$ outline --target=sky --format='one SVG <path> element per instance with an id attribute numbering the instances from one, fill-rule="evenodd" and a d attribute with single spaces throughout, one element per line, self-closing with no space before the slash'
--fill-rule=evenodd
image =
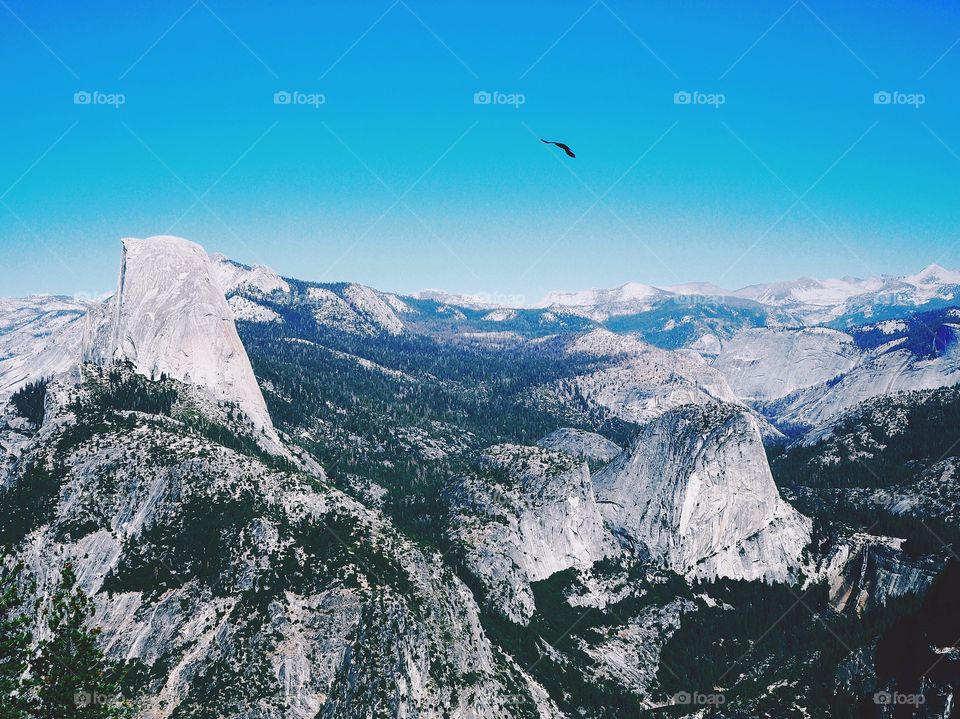
<path id="1" fill-rule="evenodd" d="M 554 2 L 395 0 L 329 2 L 186 0 L 155 3 L 0 0 L 0 158 L 0 297 L 39 293 L 97 295 L 115 288 L 121 238 L 175 233 L 246 264 L 268 264 L 283 275 L 318 281 L 356 281 L 399 293 L 434 288 L 536 301 L 546 292 L 641 282 L 662 285 L 707 280 L 729 288 L 802 276 L 909 274 L 932 262 L 960 268 L 960 100 L 955 79 L 960 71 L 960 7 L 950 2 L 784 0 L 761 2 L 579 0 Z M 539 138 L 567 142 L 574 160 Z"/>

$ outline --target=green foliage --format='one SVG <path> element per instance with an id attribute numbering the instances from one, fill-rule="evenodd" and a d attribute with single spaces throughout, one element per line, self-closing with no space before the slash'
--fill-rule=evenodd
<path id="1" fill-rule="evenodd" d="M 528 399 L 532 387 L 583 371 L 590 365 L 583 360 L 559 353 L 494 350 L 408 334 L 400 336 L 357 336 L 320 327 L 308 312 L 278 304 L 270 307 L 284 317 L 284 324 L 240 323 L 238 327 L 276 425 L 299 440 L 321 463 L 333 482 L 349 493 L 351 475 L 360 475 L 388 489 L 383 507 L 399 529 L 416 540 L 445 551 L 448 515 L 442 489 L 450 477 L 470 471 L 474 453 L 500 441 L 529 444 L 564 425 L 601 431 L 622 443 L 631 432 L 628 424 L 605 417 L 589 422 L 544 409 Z M 445 453 L 427 457 L 411 445 L 410 435 L 425 436 L 445 447 Z"/>
<path id="2" fill-rule="evenodd" d="M 212 419 L 180 399 L 176 382 L 161 374 L 158 379 L 151 379 L 137 373 L 129 362 L 115 364 L 106 374 L 102 368 L 93 368 L 97 373 L 96 379 L 87 382 L 88 396 L 75 401 L 71 407 L 81 420 L 65 431 L 61 442 L 76 446 L 100 433 L 122 425 L 132 429 L 142 421 L 127 414 L 133 412 L 148 415 L 168 416 L 180 422 L 184 430 L 245 455 L 256 458 L 271 468 L 288 470 L 292 468 L 288 460 L 272 455 L 264 450 L 257 441 L 254 428 L 231 406 L 226 406 L 227 423 Z M 162 454 L 162 448 L 157 448 L 157 453 Z"/>
<path id="3" fill-rule="evenodd" d="M 54 508 L 60 489 L 64 474 L 63 468 L 49 468 L 37 461 L 27 461 L 20 474 L 6 490 L 0 492 L 0 501 L 4 507 L 0 514 L 0 545 L 13 545 L 19 543 L 25 536 L 48 520 Z"/>
<path id="4" fill-rule="evenodd" d="M 35 382 L 27 384 L 12 395 L 11 401 L 18 414 L 26 419 L 36 426 L 40 426 L 43 422 L 45 414 L 45 401 L 47 394 L 48 380 L 41 379 Z"/>
<path id="5" fill-rule="evenodd" d="M 838 422 L 831 436 L 812 445 L 774 446 L 768 448 L 768 457 L 777 486 L 790 490 L 791 502 L 803 513 L 814 518 L 816 532 L 823 536 L 841 534 L 848 528 L 877 535 L 904 538 L 904 550 L 913 554 L 940 554 L 960 547 L 960 526 L 946 518 L 923 516 L 919 514 L 895 514 L 864 499 L 864 492 L 895 487 L 909 488 L 927 470 L 945 458 L 960 456 L 955 427 L 960 426 L 960 386 L 881 397 L 871 400 Z M 836 457 L 836 461 L 821 462 L 826 454 Z M 889 424 L 894 424 L 898 429 L 891 434 Z"/>
<path id="6" fill-rule="evenodd" d="M 126 411 L 136 411 L 149 414 L 170 415 L 178 396 L 174 384 L 164 376 L 155 381 L 136 373 L 129 364 L 114 366 L 108 373 L 106 386 L 93 394 L 101 410 Z"/>
<path id="7" fill-rule="evenodd" d="M 945 458 L 960 455 L 960 446 L 956 441 L 956 428 L 960 426 L 960 387 L 950 387 L 927 392 L 915 392 L 878 398 L 867 402 L 859 409 L 838 422 L 831 436 L 810 446 L 796 445 L 788 450 L 778 449 L 771 458 L 778 483 L 787 486 L 885 488 L 910 480 L 918 474 L 918 470 Z M 816 461 L 828 452 L 837 455 L 837 461 L 828 463 Z M 888 429 L 890 421 L 903 428 L 891 436 Z"/>
<path id="8" fill-rule="evenodd" d="M 275 650 L 276 634 L 265 630 L 272 620 L 270 604 L 273 595 L 262 591 L 252 590 L 241 594 L 227 619 L 233 629 L 223 640 L 223 645 L 211 649 L 209 663 L 192 679 L 189 693 L 173 712 L 172 719 L 221 719 L 225 717 L 263 715 L 268 711 L 281 714 L 287 706 L 285 694 L 274 673 L 270 656 Z"/>
<path id="9" fill-rule="evenodd" d="M 584 671 L 596 662 L 584 652 L 584 646 L 597 644 L 605 634 L 614 634 L 627 618 L 634 617 L 647 607 L 664 604 L 677 597 L 692 597 L 683 578 L 665 571 L 652 582 L 644 565 L 622 566 L 614 560 L 597 562 L 591 571 L 620 575 L 631 590 L 628 597 L 604 609 L 571 605 L 566 597 L 572 592 L 582 591 L 576 570 L 570 569 L 559 572 L 542 581 L 531 583 L 537 610 L 527 625 L 514 624 L 489 607 L 481 615 L 483 628 L 490 638 L 508 653 L 549 692 L 552 698 L 571 716 L 597 716 L 625 719 L 641 716 L 646 698 L 637 695 L 614 682 L 591 676 Z M 460 564 L 460 575 L 485 606 L 483 586 Z"/>
<path id="10" fill-rule="evenodd" d="M 896 690 L 903 694 L 925 693 L 925 716 L 947 716 L 954 689 L 937 693 L 936 687 L 960 687 L 960 663 L 950 659 L 945 650 L 960 648 L 960 615 L 957 611 L 957 597 L 960 592 L 960 563 L 952 558 L 945 570 L 934 581 L 922 603 L 901 616 L 884 631 L 877 647 L 875 667 L 883 686 L 892 681 Z"/>
<path id="11" fill-rule="evenodd" d="M 828 588 L 820 583 L 804 590 L 789 586 L 721 579 L 692 586 L 693 593 L 710 595 L 714 607 L 700 601 L 698 611 L 684 615 L 681 625 L 662 649 L 658 678 L 667 696 L 680 692 L 710 693 L 722 688 L 728 708 L 738 707 L 750 716 L 802 717 L 807 716 L 853 717 L 862 698 L 836 684 L 841 665 L 851 660 L 851 652 L 869 646 L 895 619 L 916 605 L 912 596 L 860 615 L 838 615 L 828 608 Z M 866 674 L 869 668 L 861 666 L 857 669 Z"/>
<path id="12" fill-rule="evenodd" d="M 104 656 L 97 644 L 99 629 L 89 627 L 94 611 L 92 601 L 77 585 L 76 576 L 71 566 L 67 565 L 64 569 L 60 584 L 45 611 L 44 617 L 49 637 L 41 641 L 30 663 L 30 670 L 35 682 L 32 715 L 36 719 L 117 719 L 130 715 L 120 695 L 118 685 L 118 668 Z"/>
<path id="13" fill-rule="evenodd" d="M 28 627 L 28 621 L 23 611 L 21 595 L 16 584 L 17 574 L 21 567 L 12 569 L 0 568 L 0 719 L 29 719 L 29 705 L 28 701 L 30 685 L 22 678 L 28 667 L 32 637 Z"/>
<path id="14" fill-rule="evenodd" d="M 813 517 L 815 537 L 834 537 L 848 534 L 850 529 L 864 532 L 875 536 L 904 538 L 903 550 L 912 556 L 939 555 L 960 548 L 960 528 L 954 523 L 935 518 L 898 514 L 873 506 L 863 506 L 843 494 L 823 496 L 803 496 L 793 501 L 794 506 L 803 513 Z"/>

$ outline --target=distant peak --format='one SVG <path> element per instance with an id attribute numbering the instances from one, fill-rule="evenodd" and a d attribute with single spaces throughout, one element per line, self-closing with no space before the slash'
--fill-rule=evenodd
<path id="1" fill-rule="evenodd" d="M 936 263 L 932 263 L 915 275 L 905 278 L 909 282 L 916 284 L 928 284 L 932 283 L 955 284 L 960 284 L 960 271 L 949 270 Z"/>

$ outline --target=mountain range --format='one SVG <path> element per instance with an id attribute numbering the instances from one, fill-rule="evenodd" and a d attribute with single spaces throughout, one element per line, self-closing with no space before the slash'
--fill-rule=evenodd
<path id="1" fill-rule="evenodd" d="M 862 319 L 885 313 L 883 307 L 918 310 L 954 300 L 960 290 L 960 271 L 947 270 L 934 262 L 916 274 L 903 276 L 884 275 L 863 279 L 851 277 L 824 280 L 805 277 L 794 280 L 752 285 L 735 290 L 729 290 L 708 282 L 691 282 L 661 287 L 634 282 L 607 289 L 593 289 L 570 292 L 551 291 L 530 308 L 571 308 L 599 320 L 613 316 L 646 312 L 666 300 L 684 298 L 689 302 L 740 298 L 773 308 L 781 308 L 804 323 L 826 323 L 849 320 L 858 312 L 864 312 Z M 510 308 L 509 297 L 452 294 L 437 290 L 425 290 L 414 295 L 419 299 L 434 300 L 447 304 L 476 308 Z"/>
<path id="2" fill-rule="evenodd" d="M 103 652 L 125 670 L 120 689 L 138 717 L 511 717 L 758 716 L 891 716 L 875 693 L 912 695 L 930 718 L 951 716 L 960 658 L 949 619 L 932 610 L 954 591 L 953 549 L 960 502 L 953 420 L 959 419 L 959 275 L 933 265 L 913 277 L 783 282 L 729 292 L 701 284 L 552 293 L 537 307 L 512 307 L 430 291 L 406 297 L 351 283 L 315 283 L 234 262 L 181 238 L 124 239 L 117 293 L 97 303 L 42 296 L 0 301 L 0 533 L 37 628 L 66 565 L 92 600 Z M 908 639 L 918 660 L 892 665 L 883 658 L 922 619 L 923 630 Z"/>

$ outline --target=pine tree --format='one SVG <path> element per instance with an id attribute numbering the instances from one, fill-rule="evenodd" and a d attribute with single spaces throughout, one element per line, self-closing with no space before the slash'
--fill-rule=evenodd
<path id="1" fill-rule="evenodd" d="M 114 665 L 108 661 L 97 645 L 100 629 L 88 627 L 94 610 L 92 601 L 77 585 L 76 574 L 68 564 L 64 569 L 59 587 L 52 598 L 45 617 L 49 638 L 41 641 L 31 665 L 32 674 L 37 685 L 33 715 L 38 719 L 115 719 L 128 715 L 121 701 Z"/>
<path id="2" fill-rule="evenodd" d="M 22 599 L 15 582 L 18 568 L 7 571 L 0 571 L 0 719 L 27 719 L 27 687 L 24 677 L 29 662 L 30 654 L 31 635 L 27 627 L 27 618 L 22 612 Z"/>

